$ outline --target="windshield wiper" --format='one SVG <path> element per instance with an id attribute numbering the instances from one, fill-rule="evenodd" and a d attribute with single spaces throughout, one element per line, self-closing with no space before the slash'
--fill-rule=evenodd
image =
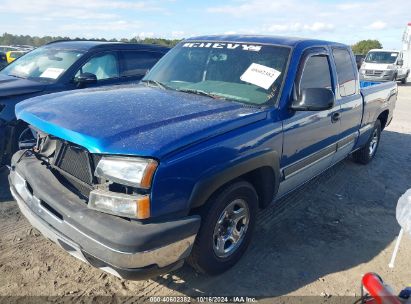
<path id="1" fill-rule="evenodd" d="M 155 80 L 147 79 L 148 80 L 143 80 L 140 82 L 146 83 L 148 85 L 153 85 L 153 84 L 158 87 L 164 90 L 168 89 L 172 89 L 170 87 L 160 82 Z"/>
<path id="2" fill-rule="evenodd" d="M 21 79 L 27 79 L 25 78 L 24 77 L 13 74 L 8 74 L 8 76 L 9 76 Z"/>
<path id="3" fill-rule="evenodd" d="M 217 94 L 210 93 L 202 90 L 190 89 L 177 89 L 177 91 L 181 92 L 194 94 L 204 96 L 210 97 L 214 99 L 226 99 L 225 97 L 217 95 Z"/>

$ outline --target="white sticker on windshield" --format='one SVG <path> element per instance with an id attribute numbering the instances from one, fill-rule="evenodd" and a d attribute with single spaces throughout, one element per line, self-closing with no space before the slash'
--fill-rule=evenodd
<path id="1" fill-rule="evenodd" d="M 392 58 L 393 57 L 397 57 L 399 55 L 396 53 L 391 53 Z"/>
<path id="2" fill-rule="evenodd" d="M 260 64 L 252 63 L 246 71 L 242 74 L 240 78 L 241 80 L 258 86 L 263 88 L 267 90 L 281 74 L 281 72 L 273 68 L 268 67 Z"/>
<path id="3" fill-rule="evenodd" d="M 47 68 L 40 76 L 40 77 L 45 78 L 57 79 L 64 71 L 64 69 L 58 68 Z"/>

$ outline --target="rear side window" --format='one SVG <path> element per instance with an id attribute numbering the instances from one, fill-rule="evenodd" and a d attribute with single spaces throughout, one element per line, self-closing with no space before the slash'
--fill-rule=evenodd
<path id="1" fill-rule="evenodd" d="M 163 55 L 162 53 L 146 51 L 122 51 L 120 53 L 122 62 L 123 70 L 121 73 L 121 77 L 136 76 L 144 76 L 146 73 Z"/>
<path id="2" fill-rule="evenodd" d="M 327 56 L 323 55 L 318 55 L 309 57 L 305 64 L 303 72 L 300 83 L 300 90 L 311 88 L 326 88 L 331 89 L 332 85 L 331 80 L 330 68 Z"/>
<path id="3" fill-rule="evenodd" d="M 356 77 L 352 61 L 350 54 L 347 50 L 341 49 L 333 49 L 333 54 L 336 66 L 340 95 L 343 97 L 352 95 L 356 93 Z"/>

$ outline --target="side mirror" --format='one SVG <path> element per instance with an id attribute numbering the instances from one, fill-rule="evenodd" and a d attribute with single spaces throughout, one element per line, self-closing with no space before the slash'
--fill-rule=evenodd
<path id="1" fill-rule="evenodd" d="M 331 109 L 333 107 L 335 98 L 332 90 L 324 88 L 306 88 L 308 89 L 303 89 L 300 98 L 292 102 L 291 109 L 298 111 L 319 111 Z"/>
<path id="2" fill-rule="evenodd" d="M 399 59 L 397 62 L 398 67 L 399 66 L 403 66 L 404 62 L 403 63 L 403 59 Z"/>
<path id="3" fill-rule="evenodd" d="M 83 86 L 97 83 L 97 76 L 94 74 L 86 72 L 81 74 L 73 80 L 79 85 L 77 86 Z"/>

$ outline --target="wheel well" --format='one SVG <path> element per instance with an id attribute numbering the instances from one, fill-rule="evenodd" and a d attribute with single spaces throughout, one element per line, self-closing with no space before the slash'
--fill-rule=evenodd
<path id="1" fill-rule="evenodd" d="M 377 120 L 380 120 L 381 124 L 381 129 L 383 130 L 385 127 L 387 123 L 389 112 L 389 110 L 386 110 L 384 111 L 378 116 Z"/>
<path id="2" fill-rule="evenodd" d="M 264 208 L 268 206 L 272 201 L 274 197 L 275 187 L 275 176 L 272 168 L 267 166 L 265 167 L 261 167 L 243 175 L 243 176 L 238 177 L 245 180 L 252 184 L 256 191 L 259 199 L 259 204 L 260 208 Z"/>
<path id="3" fill-rule="evenodd" d="M 259 201 L 259 207 L 264 208 L 268 206 L 274 198 L 275 184 L 275 176 L 272 168 L 268 166 L 264 166 L 266 167 L 261 167 L 237 177 L 229 181 L 222 185 L 217 189 L 209 196 L 205 202 L 209 201 L 212 197 L 216 195 L 226 187 L 230 184 L 234 183 L 241 180 L 249 182 L 256 190 Z M 203 205 L 200 205 L 191 210 L 190 214 L 196 214 L 198 208 L 202 208 Z"/>

